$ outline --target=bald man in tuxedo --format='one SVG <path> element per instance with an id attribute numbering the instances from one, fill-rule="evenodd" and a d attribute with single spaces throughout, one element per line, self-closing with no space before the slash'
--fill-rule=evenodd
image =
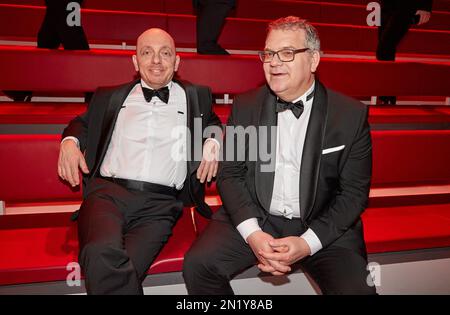
<path id="1" fill-rule="evenodd" d="M 151 264 L 171 234 L 172 228 L 181 214 L 183 206 L 194 206 L 204 217 L 210 217 L 211 211 L 204 199 L 204 183 L 216 175 L 218 164 L 216 155 L 220 146 L 216 139 L 195 138 L 194 125 L 203 127 L 220 126 L 220 120 L 212 110 L 212 99 L 210 89 L 173 78 L 180 63 L 180 56 L 176 54 L 174 40 L 167 32 L 155 28 L 146 31 L 139 36 L 133 63 L 141 78 L 114 88 L 101 88 L 96 91 L 86 112 L 72 120 L 64 131 L 58 164 L 58 175 L 73 186 L 79 185 L 79 168 L 83 174 L 83 201 L 78 214 L 79 261 L 86 277 L 86 289 L 88 294 L 143 294 L 142 283 Z M 203 148 L 198 161 L 193 148 Z M 187 131 L 178 135 L 173 135 L 174 130 Z M 194 145 L 200 140 L 200 146 Z"/>

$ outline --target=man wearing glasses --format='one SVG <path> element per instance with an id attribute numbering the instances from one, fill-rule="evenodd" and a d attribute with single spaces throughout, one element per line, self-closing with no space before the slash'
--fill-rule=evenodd
<path id="1" fill-rule="evenodd" d="M 277 275 L 290 274 L 296 262 L 316 282 L 323 294 L 376 294 L 367 269 L 367 258 L 360 216 L 367 204 L 371 175 L 371 142 L 366 107 L 357 101 L 328 89 L 319 82 L 315 75 L 320 61 L 320 40 L 314 27 L 304 20 L 291 16 L 270 22 L 264 50 L 259 55 L 263 64 L 267 85 L 236 98 L 228 124 L 224 148 L 246 153 L 244 159 L 230 158 L 229 153 L 219 167 L 218 187 L 224 206 L 216 213 L 208 226 L 185 257 L 184 277 L 189 294 L 234 294 L 229 281 L 239 272 L 255 264 L 261 271 Z M 230 134 L 230 126 L 248 128 L 257 124 L 259 146 L 272 147 L 275 156 L 269 162 L 258 155 L 255 161 L 251 159 L 252 142 L 248 140 L 241 142 L 235 141 L 236 135 Z"/>

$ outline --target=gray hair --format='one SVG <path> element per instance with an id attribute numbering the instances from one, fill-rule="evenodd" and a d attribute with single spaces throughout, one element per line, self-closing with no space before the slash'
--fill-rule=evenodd
<path id="1" fill-rule="evenodd" d="M 310 49 L 312 51 L 316 51 L 320 52 L 320 40 L 317 29 L 313 26 L 306 20 L 295 16 L 289 16 L 287 17 L 280 18 L 269 23 L 267 30 L 267 34 L 268 33 L 273 30 L 297 30 L 302 29 L 305 31 L 306 39 L 305 43 L 305 47 Z"/>

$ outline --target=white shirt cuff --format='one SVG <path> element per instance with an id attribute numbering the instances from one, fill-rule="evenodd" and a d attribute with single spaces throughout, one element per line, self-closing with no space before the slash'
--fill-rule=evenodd
<path id="1" fill-rule="evenodd" d="M 214 141 L 218 146 L 219 151 L 220 149 L 220 143 L 217 139 L 213 138 L 209 138 L 205 140 L 205 143 L 210 140 Z"/>
<path id="2" fill-rule="evenodd" d="M 237 229 L 240 234 L 245 241 L 246 242 L 249 235 L 253 233 L 253 232 L 260 231 L 261 229 L 258 223 L 257 218 L 250 218 L 240 223 L 237 227 Z"/>
<path id="3" fill-rule="evenodd" d="M 66 136 L 68 137 L 63 138 L 61 142 L 62 143 L 67 140 L 71 139 L 71 140 L 75 141 L 78 147 L 79 148 L 80 148 L 80 144 L 78 139 L 76 137 L 70 136 Z"/>
<path id="4" fill-rule="evenodd" d="M 316 253 L 323 248 L 320 240 L 315 233 L 311 228 L 307 228 L 309 229 L 303 234 L 300 237 L 304 239 L 310 248 L 311 252 L 310 256 L 314 255 Z"/>

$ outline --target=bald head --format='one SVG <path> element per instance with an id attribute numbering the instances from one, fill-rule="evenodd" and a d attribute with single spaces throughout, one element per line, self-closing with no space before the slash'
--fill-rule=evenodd
<path id="1" fill-rule="evenodd" d="M 158 28 L 153 28 L 147 30 L 140 35 L 137 40 L 136 51 L 136 55 L 133 56 L 133 61 L 136 71 L 139 71 L 142 79 L 152 88 L 157 89 L 166 85 L 171 81 L 175 72 L 177 71 L 180 59 L 176 54 L 174 39 L 165 31 Z"/>
<path id="2" fill-rule="evenodd" d="M 164 42 L 167 44 L 175 51 L 175 43 L 173 39 L 170 34 L 163 30 L 158 28 L 152 28 L 145 31 L 138 37 L 137 42 L 137 49 L 138 51 L 139 47 L 146 43 L 153 42 Z"/>

